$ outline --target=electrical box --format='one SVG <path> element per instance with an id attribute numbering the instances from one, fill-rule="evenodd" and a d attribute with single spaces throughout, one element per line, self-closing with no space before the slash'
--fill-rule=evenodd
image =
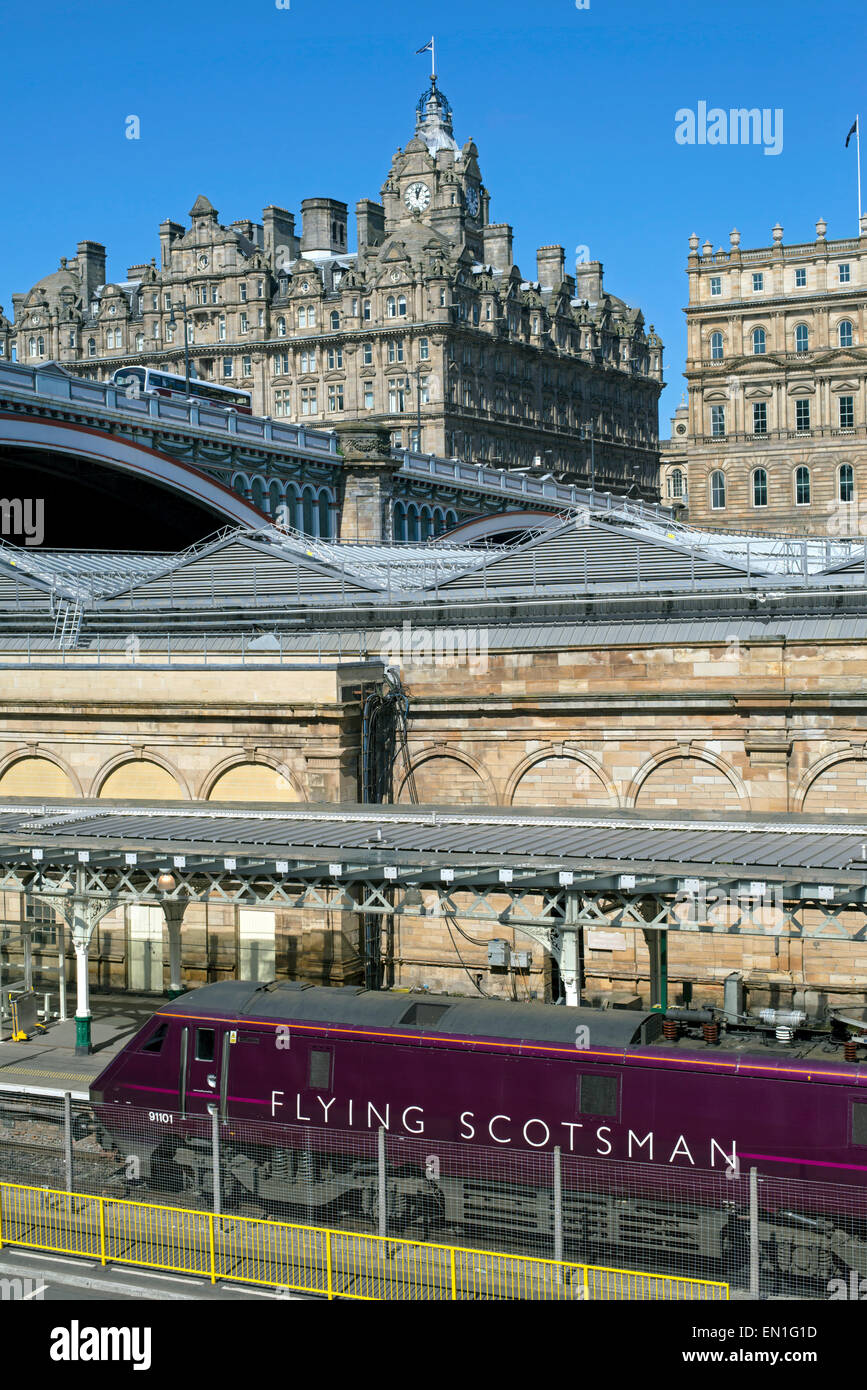
<path id="1" fill-rule="evenodd" d="M 532 963 L 532 952 L 528 950 L 521 950 L 512 952 L 511 961 L 513 968 L 519 970 L 529 970 Z"/>
<path id="2" fill-rule="evenodd" d="M 510 963 L 510 949 L 509 942 L 504 939 L 491 939 L 488 943 L 488 961 L 489 967 L 500 968 L 507 968 Z"/>

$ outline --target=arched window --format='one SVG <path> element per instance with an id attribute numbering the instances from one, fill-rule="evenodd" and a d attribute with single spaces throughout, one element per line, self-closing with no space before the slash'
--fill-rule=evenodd
<path id="1" fill-rule="evenodd" d="M 280 483 L 276 480 L 272 480 L 268 487 L 268 511 L 272 519 L 279 520 L 282 514 L 283 492 Z"/>
<path id="2" fill-rule="evenodd" d="M 715 510 L 725 509 L 726 503 L 726 489 L 725 476 L 722 471 L 718 470 L 712 473 L 710 478 L 711 490 L 711 508 Z"/>
<path id="3" fill-rule="evenodd" d="M 435 536 L 441 536 L 445 529 L 445 519 L 444 514 L 441 508 L 437 507 L 434 511 L 433 518 L 433 531 Z"/>
<path id="4" fill-rule="evenodd" d="M 422 506 L 420 519 L 421 523 L 421 539 L 426 540 L 432 535 L 432 518 L 431 509 L 427 506 Z"/>
<path id="5" fill-rule="evenodd" d="M 683 474 L 681 469 L 674 468 L 668 478 L 668 493 L 670 497 L 679 498 L 683 496 Z"/>
<path id="6" fill-rule="evenodd" d="M 318 504 L 319 536 L 326 539 L 330 539 L 331 533 L 330 502 L 330 495 L 324 490 L 319 493 Z"/>
<path id="7" fill-rule="evenodd" d="M 386 302 L 386 317 L 395 317 L 397 312 L 396 305 L 396 300 L 394 296 L 388 296 Z"/>
<path id="8" fill-rule="evenodd" d="M 764 507 L 768 505 L 768 486 L 767 473 L 764 468 L 758 468 L 753 471 L 752 478 L 752 498 L 754 507 Z"/>
<path id="9" fill-rule="evenodd" d="M 838 326 L 838 343 L 841 348 L 853 347 L 853 324 L 847 320 L 842 320 Z"/>
<path id="10" fill-rule="evenodd" d="M 801 324 L 796 327 L 795 334 L 795 349 L 797 353 L 807 352 L 809 349 L 809 330 L 806 324 Z"/>
<path id="11" fill-rule="evenodd" d="M 854 471 L 851 464 L 845 463 L 840 465 L 838 476 L 838 493 L 840 501 L 846 503 L 850 502 L 854 500 Z"/>
<path id="12" fill-rule="evenodd" d="M 450 509 L 446 513 L 446 520 L 447 528 L 457 527 L 458 521 L 457 513 Z"/>
<path id="13" fill-rule="evenodd" d="M 279 316 L 277 322 L 277 334 L 281 337 L 286 336 L 287 327 L 285 316 Z M 220 321 L 224 323 L 224 320 Z"/>
<path id="14" fill-rule="evenodd" d="M 402 295 L 398 297 L 398 316 L 406 316 L 407 312 L 407 302 L 405 296 Z"/>
<path id="15" fill-rule="evenodd" d="M 265 491 L 263 481 L 259 476 L 253 478 L 251 488 L 251 497 L 254 505 L 264 510 L 264 499 Z"/>
<path id="16" fill-rule="evenodd" d="M 405 505 L 401 502 L 396 502 L 394 509 L 393 525 L 394 531 L 394 541 L 403 543 L 406 539 L 406 510 Z"/>
<path id="17" fill-rule="evenodd" d="M 712 360 L 721 360 L 724 356 L 723 336 L 721 332 L 715 332 L 711 334 L 710 343 Z"/>
<path id="18" fill-rule="evenodd" d="M 752 351 L 754 355 L 764 355 L 766 351 L 766 333 L 765 329 L 761 327 L 756 327 L 752 332 Z"/>
<path id="19" fill-rule="evenodd" d="M 88 355 L 92 357 L 96 355 L 96 341 L 92 336 L 88 340 Z"/>
<path id="20" fill-rule="evenodd" d="M 330 318 L 331 330 L 338 330 L 340 326 L 340 316 L 337 310 L 331 312 Z"/>
<path id="21" fill-rule="evenodd" d="M 417 506 L 413 503 L 408 506 L 407 519 L 407 539 L 411 542 L 419 540 L 419 515 Z"/>
<path id="22" fill-rule="evenodd" d="M 795 475 L 795 501 L 797 505 L 809 505 L 811 501 L 811 490 L 810 471 L 805 465 L 797 468 Z"/>
<path id="23" fill-rule="evenodd" d="M 312 488 L 308 486 L 303 489 L 302 498 L 302 524 L 301 528 L 306 535 L 314 535 L 314 496 Z"/>

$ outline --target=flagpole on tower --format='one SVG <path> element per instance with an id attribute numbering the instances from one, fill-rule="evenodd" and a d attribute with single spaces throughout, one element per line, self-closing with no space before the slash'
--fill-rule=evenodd
<path id="1" fill-rule="evenodd" d="M 862 205 L 861 188 L 861 170 L 860 147 L 860 119 L 856 114 L 856 157 L 858 169 L 857 175 L 858 187 L 858 206 L 859 228 L 859 235 L 861 230 Z"/>
<path id="2" fill-rule="evenodd" d="M 432 36 L 431 43 L 431 81 L 433 85 L 436 80 L 435 49 L 435 40 Z M 859 181 L 860 179 L 860 154 L 859 156 Z M 859 219 L 860 217 L 860 192 L 859 194 Z"/>

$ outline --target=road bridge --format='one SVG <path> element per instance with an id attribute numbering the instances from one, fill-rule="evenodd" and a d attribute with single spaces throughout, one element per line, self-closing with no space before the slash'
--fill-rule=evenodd
<path id="1" fill-rule="evenodd" d="M 815 820 L 802 815 L 690 814 L 688 818 L 644 812 L 544 811 L 502 808 L 247 805 L 240 811 L 203 804 L 79 802 L 0 805 L 0 888 L 30 895 L 56 907 L 71 933 L 77 968 L 77 1049 L 91 1051 L 88 952 L 95 925 L 120 902 L 160 904 L 165 915 L 170 947 L 170 993 L 181 993 L 180 940 L 185 907 L 194 901 L 366 915 L 479 920 L 516 928 L 543 946 L 557 962 L 569 1004 L 578 1004 L 583 980 L 583 929 L 609 927 L 643 932 L 650 951 L 652 1007 L 667 1007 L 667 943 L 670 932 L 698 932 L 724 936 L 861 941 L 867 934 L 867 818 L 852 816 Z"/>
<path id="2" fill-rule="evenodd" d="M 344 466 L 337 432 L 264 417 L 245 416 L 201 400 L 129 395 L 115 384 L 77 378 L 55 363 L 32 369 L 0 362 L 0 461 L 50 472 L 54 498 L 60 481 L 99 488 L 104 504 L 106 487 L 124 497 L 117 478 L 170 490 L 176 508 L 198 502 L 206 515 L 246 525 L 261 525 L 263 517 L 279 519 L 316 537 L 329 538 L 338 534 Z M 527 513 L 550 515 L 591 502 L 609 510 L 670 521 L 670 514 L 651 504 L 593 493 L 554 480 L 435 456 L 393 450 L 392 533 L 399 539 L 422 541 L 463 522 L 515 512 L 520 525 Z M 172 513 L 155 512 L 154 534 L 172 538 Z M 214 527 L 188 522 L 183 541 L 197 539 Z M 88 471 L 74 473 L 75 461 L 88 463 Z M 67 536 L 51 544 L 70 544 Z"/>

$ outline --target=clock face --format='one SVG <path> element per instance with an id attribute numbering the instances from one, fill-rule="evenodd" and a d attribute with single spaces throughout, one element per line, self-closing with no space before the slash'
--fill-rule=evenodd
<path id="1" fill-rule="evenodd" d="M 468 187 L 466 191 L 466 202 L 468 211 L 472 217 L 476 217 L 479 211 L 480 201 L 478 191 L 473 187 Z"/>
<path id="2" fill-rule="evenodd" d="M 408 187 L 406 191 L 404 201 L 409 210 L 421 212 L 428 206 L 431 196 L 430 190 L 424 182 L 415 182 Z"/>

